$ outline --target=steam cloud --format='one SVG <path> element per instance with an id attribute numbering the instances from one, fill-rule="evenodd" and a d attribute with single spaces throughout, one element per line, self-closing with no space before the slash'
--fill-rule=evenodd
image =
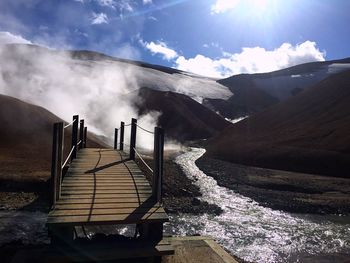
<path id="1" fill-rule="evenodd" d="M 14 47 L 0 46 L 0 93 L 18 98 L 25 101 L 44 107 L 69 122 L 74 114 L 78 114 L 85 119 L 89 130 L 112 138 L 115 127 L 119 127 L 121 121 L 129 122 L 132 117 L 138 118 L 138 123 L 147 129 L 152 130 L 157 124 L 158 112 L 152 112 L 143 116 L 138 116 L 137 111 L 133 105 L 138 98 L 138 91 L 139 87 L 135 78 L 134 67 L 126 63 L 116 63 L 107 60 L 99 61 L 75 59 L 67 52 L 52 51 L 42 48 L 23 45 L 18 45 Z M 137 136 L 138 145 L 149 149 L 153 148 L 153 136 Z M 126 129 L 126 137 L 130 131 Z"/>

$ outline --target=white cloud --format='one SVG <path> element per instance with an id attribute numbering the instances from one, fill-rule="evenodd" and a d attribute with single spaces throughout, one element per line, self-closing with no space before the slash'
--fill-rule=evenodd
<path id="1" fill-rule="evenodd" d="M 22 44 L 32 44 L 32 42 L 22 37 L 23 36 L 13 34 L 9 32 L 4 31 L 0 31 L 0 45 L 7 44 L 11 44 L 15 43 Z"/>
<path id="2" fill-rule="evenodd" d="M 157 18 L 153 16 L 149 16 L 148 18 L 149 20 L 158 21 L 158 19 Z"/>
<path id="3" fill-rule="evenodd" d="M 152 0 L 143 0 L 143 4 L 145 5 L 148 4 L 152 4 Z"/>
<path id="4" fill-rule="evenodd" d="M 132 2 L 133 1 L 127 0 L 95 0 L 100 6 L 104 7 L 108 7 L 114 9 L 119 9 L 120 12 L 122 12 L 125 10 L 131 12 L 133 11 Z"/>
<path id="5" fill-rule="evenodd" d="M 273 50 L 267 50 L 261 47 L 245 48 L 239 53 L 232 54 L 224 51 L 221 58 L 212 59 L 199 54 L 192 58 L 186 58 L 182 56 L 177 57 L 175 64 L 178 69 L 191 72 L 202 75 L 207 76 L 220 78 L 242 73 L 248 73 L 267 72 L 289 67 L 295 65 L 315 61 L 324 61 L 326 54 L 318 49 L 315 42 L 309 41 L 304 41 L 306 42 L 294 46 L 288 43 L 284 43 L 279 47 Z"/>
<path id="6" fill-rule="evenodd" d="M 108 25 L 108 18 L 106 14 L 104 13 L 98 13 L 100 14 L 93 13 L 93 15 L 92 19 L 91 24 L 100 24 L 107 23 Z"/>
<path id="7" fill-rule="evenodd" d="M 143 46 L 154 54 L 161 54 L 165 60 L 170 60 L 175 58 L 179 56 L 178 55 L 176 51 L 168 47 L 165 42 L 159 41 L 156 43 L 152 41 L 150 42 L 146 42 L 141 39 L 139 41 L 142 45 Z"/>
<path id="8" fill-rule="evenodd" d="M 116 4 L 114 0 L 96 0 L 96 1 L 99 5 L 108 7 L 115 8 Z"/>
<path id="9" fill-rule="evenodd" d="M 234 8 L 238 5 L 240 1 L 238 0 L 216 0 L 216 1 L 211 7 L 211 12 L 214 13 L 222 13 Z"/>

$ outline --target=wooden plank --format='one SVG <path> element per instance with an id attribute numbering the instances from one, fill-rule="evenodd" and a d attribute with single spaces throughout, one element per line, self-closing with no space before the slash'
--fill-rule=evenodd
<path id="1" fill-rule="evenodd" d="M 106 184 L 149 184 L 147 180 L 145 179 L 130 179 L 127 178 L 123 179 L 100 179 L 96 180 L 86 179 L 79 179 L 65 180 L 63 184 Z"/>
<path id="2" fill-rule="evenodd" d="M 95 203 L 91 204 L 89 203 L 68 203 L 64 204 L 60 203 L 56 203 L 55 210 L 59 210 L 80 209 L 89 209 L 94 208 L 92 209 L 103 208 L 136 208 L 140 206 L 149 208 L 152 207 L 161 207 L 160 203 L 156 203 L 148 201 L 149 202 L 138 203 L 140 202 L 132 202 L 112 203 L 99 203 L 95 204 Z"/>
<path id="3" fill-rule="evenodd" d="M 130 183 L 136 182 L 134 183 L 141 182 L 148 182 L 146 178 L 133 178 L 129 177 L 121 178 L 83 178 L 79 177 L 81 178 L 76 178 L 68 179 L 63 181 L 64 183 L 79 182 L 90 182 L 95 183 L 102 182 L 100 183 L 107 182 L 116 182 L 114 183 L 123 182 L 132 182 Z"/>
<path id="4" fill-rule="evenodd" d="M 146 184 L 144 185 L 149 185 L 148 179 L 144 178 L 140 178 L 136 179 L 128 178 L 107 179 L 102 180 L 98 179 L 96 180 L 87 178 L 89 179 L 80 178 L 82 179 L 78 179 L 64 180 L 62 184 L 63 185 L 75 185 L 79 186 L 80 185 L 136 185 L 141 185 Z"/>
<path id="5" fill-rule="evenodd" d="M 110 185 L 112 184 L 98 185 L 63 185 L 63 188 L 67 190 L 74 190 L 72 189 L 82 190 L 93 189 L 106 190 L 110 189 L 110 190 L 129 189 L 151 189 L 149 184 L 143 183 L 145 184 L 116 184 Z"/>
<path id="6" fill-rule="evenodd" d="M 74 176 L 70 176 L 64 177 L 63 181 L 64 180 L 77 179 L 99 179 L 134 179 L 132 178 L 138 179 L 142 179 L 147 178 L 143 175 L 139 175 L 121 174 L 98 174 L 94 175 L 88 174 L 82 174 L 78 175 L 78 174 Z"/>
<path id="7" fill-rule="evenodd" d="M 62 187 L 67 187 L 68 189 L 72 187 L 76 187 L 78 189 L 87 188 L 91 189 L 92 187 L 97 188 L 104 189 L 109 187 L 114 189 L 118 189 L 119 186 L 121 189 L 131 187 L 135 188 L 136 187 L 141 187 L 139 188 L 145 187 L 149 188 L 151 186 L 146 182 L 142 182 L 136 183 L 132 182 L 112 183 L 104 183 L 98 182 L 94 183 L 92 182 L 88 183 L 84 183 L 80 182 L 81 183 L 66 183 L 62 184 Z"/>
<path id="8" fill-rule="evenodd" d="M 131 168 L 129 169 L 125 167 L 119 166 L 115 166 L 103 167 L 92 165 L 87 165 L 85 166 L 82 165 L 78 166 L 74 166 L 69 168 L 70 171 L 81 171 L 79 170 L 91 171 L 91 173 L 95 172 L 106 171 L 132 171 L 136 172 L 141 170 L 136 168 Z"/>
<path id="9" fill-rule="evenodd" d="M 146 177 L 142 176 L 133 176 L 135 177 L 129 176 L 95 176 L 97 177 L 91 176 L 75 176 L 77 177 L 66 178 L 62 181 L 65 182 L 79 181 L 82 180 L 96 182 L 102 182 L 107 180 L 112 181 L 117 181 L 115 182 L 122 181 L 147 181 Z"/>
<path id="10" fill-rule="evenodd" d="M 128 175 L 132 174 L 139 175 L 143 175 L 143 173 L 141 171 L 137 170 L 138 171 L 128 170 L 105 170 L 95 171 L 91 171 L 88 169 L 78 169 L 76 170 L 72 169 L 65 175 L 69 176 L 77 174 L 91 175 L 110 174 L 110 175 L 117 174 L 123 174 Z"/>
<path id="11" fill-rule="evenodd" d="M 78 177 L 84 176 L 93 178 L 94 177 L 102 177 L 106 176 L 113 177 L 111 176 L 119 177 L 123 177 L 121 176 L 128 177 L 144 177 L 144 174 L 142 173 L 138 173 L 120 172 L 112 172 L 106 173 L 108 172 L 94 173 L 88 173 L 82 172 L 78 173 L 71 173 L 67 174 L 64 178 Z"/>
<path id="12" fill-rule="evenodd" d="M 122 194 L 151 194 L 152 192 L 153 191 L 149 188 L 150 189 L 130 189 L 110 190 L 94 190 L 96 189 L 80 190 L 76 189 L 75 191 L 74 189 L 72 190 L 62 189 L 61 194 L 62 195 L 77 195 L 94 194 L 97 196 L 99 196 L 101 194 L 117 194 L 115 193 Z"/>
<path id="13" fill-rule="evenodd" d="M 169 219 L 166 213 L 147 213 L 145 214 L 134 214 L 104 215 L 94 215 L 90 216 L 86 215 L 82 216 L 72 216 L 66 217 L 68 216 L 56 217 L 48 217 L 47 222 L 48 225 L 61 224 L 74 225 L 85 224 L 83 225 L 92 224 L 108 224 L 106 225 L 115 224 L 129 224 L 149 222 L 167 222 Z"/>
<path id="14" fill-rule="evenodd" d="M 78 188 L 74 187 L 67 187 L 63 189 L 65 194 L 67 194 L 70 192 L 76 192 L 76 194 L 87 193 L 93 193 L 97 194 L 102 193 L 117 193 L 128 192 L 126 193 L 133 192 L 143 193 L 147 193 L 152 189 L 148 186 L 127 186 L 125 187 L 82 187 Z"/>
<path id="15" fill-rule="evenodd" d="M 83 173 L 70 173 L 70 174 L 65 176 L 64 179 L 67 178 L 85 177 L 88 178 L 101 178 L 108 177 L 114 178 L 112 177 L 119 178 L 117 177 L 125 178 L 123 177 L 132 178 L 132 177 L 139 178 L 145 178 L 145 175 L 142 173 L 135 173 L 123 172 L 105 173 L 87 173 L 81 172 Z"/>
<path id="16" fill-rule="evenodd" d="M 101 194 L 97 195 L 91 194 L 81 194 L 77 195 L 69 194 L 64 194 L 62 195 L 60 200 L 63 198 L 72 198 L 70 199 L 78 198 L 76 199 L 83 198 L 97 199 L 112 198 L 124 198 L 137 197 L 150 198 L 150 194 L 148 193 L 117 193 L 111 194 L 111 193 L 109 194 Z"/>
<path id="17" fill-rule="evenodd" d="M 110 186 L 106 185 L 108 186 L 65 186 L 61 189 L 65 191 L 71 191 L 75 190 L 80 191 L 93 190 L 91 191 L 97 190 L 101 191 L 108 190 L 118 191 L 119 190 L 136 190 L 134 189 L 143 190 L 149 190 L 151 189 L 149 185 L 126 185 L 114 186 Z"/>
<path id="18" fill-rule="evenodd" d="M 106 198 L 100 199 L 86 198 L 74 199 L 66 198 L 62 197 L 57 203 L 57 205 L 64 204 L 101 204 L 120 203 L 138 203 L 141 205 L 145 203 L 150 201 L 150 197 L 140 197 L 132 196 L 134 197 L 122 198 L 117 198 L 119 199 L 113 198 Z"/>
<path id="19" fill-rule="evenodd" d="M 63 181 L 62 186 L 104 186 L 111 185 L 109 186 L 128 185 L 149 185 L 148 181 L 145 178 L 143 179 L 134 180 L 127 178 L 123 179 L 111 180 L 106 181 L 97 179 L 96 181 L 94 180 L 71 180 Z"/>
<path id="20" fill-rule="evenodd" d="M 141 207 L 138 207 L 134 208 L 103 208 L 81 209 L 71 209 L 65 210 L 63 209 L 59 210 L 55 210 L 49 213 L 48 218 L 54 217 L 82 216 L 89 215 L 87 216 L 98 215 L 126 215 L 135 214 L 165 213 L 164 209 L 159 207 L 145 207 L 139 208 Z"/>

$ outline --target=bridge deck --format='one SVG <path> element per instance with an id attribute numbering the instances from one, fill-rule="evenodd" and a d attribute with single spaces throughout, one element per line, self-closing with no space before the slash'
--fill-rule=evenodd
<path id="1" fill-rule="evenodd" d="M 168 217 L 163 208 L 151 198 L 152 191 L 148 182 L 143 174 L 134 161 L 128 160 L 128 156 L 123 152 L 107 149 L 84 148 L 80 150 L 78 156 L 72 163 L 66 175 L 63 180 L 61 188 L 61 197 L 57 202 L 55 207 L 48 215 L 47 225 L 70 225 L 74 226 L 78 225 L 95 224 L 131 224 L 153 222 L 164 222 L 168 221 Z"/>

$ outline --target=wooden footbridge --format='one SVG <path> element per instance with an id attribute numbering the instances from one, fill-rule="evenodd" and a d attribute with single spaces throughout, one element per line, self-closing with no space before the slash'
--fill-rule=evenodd
<path id="1" fill-rule="evenodd" d="M 154 257 L 158 262 L 161 256 L 175 253 L 172 246 L 162 240 L 163 234 L 163 223 L 169 221 L 168 217 L 161 204 L 162 189 L 164 133 L 161 128 L 155 127 L 154 132 L 145 129 L 138 125 L 136 119 L 132 119 L 131 123 L 126 125 L 122 121 L 120 128 L 115 130 L 114 148 L 87 148 L 87 129 L 84 125 L 84 120 L 80 120 L 80 127 L 78 127 L 79 118 L 76 114 L 71 123 L 66 125 L 62 122 L 54 124 L 52 160 L 52 207 L 48 215 L 47 224 L 52 244 L 60 247 L 64 254 L 75 261 L 86 260 L 90 261 L 113 260 L 117 258 L 146 257 Z M 76 229 L 88 226 L 113 225 L 121 225 L 135 225 L 135 235 L 126 242 L 102 242 L 104 245 L 83 245 L 77 241 L 79 240 Z M 154 165 L 153 169 L 144 161 L 136 146 L 136 135 L 138 128 L 144 132 L 154 134 Z M 135 161 L 135 155 L 153 175 L 151 186 Z M 64 150 L 64 131 L 71 128 L 72 137 L 70 150 Z M 127 126 L 131 127 L 130 144 L 124 143 L 124 131 Z M 63 152 L 67 152 L 67 156 L 64 161 Z M 124 148 L 130 148 L 127 154 Z"/>

